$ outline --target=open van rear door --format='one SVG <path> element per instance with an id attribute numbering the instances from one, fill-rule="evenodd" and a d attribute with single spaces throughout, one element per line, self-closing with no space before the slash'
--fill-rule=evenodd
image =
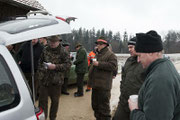
<path id="1" fill-rule="evenodd" d="M 66 22 L 53 16 L 49 15 L 38 14 L 38 15 L 33 16 L 21 17 L 17 18 L 14 20 L 9 21 L 0 24 L 0 44 L 8 45 L 22 42 L 30 40 L 37 38 L 45 37 L 55 35 L 57 35 L 71 33 L 71 29 L 69 24 Z"/>

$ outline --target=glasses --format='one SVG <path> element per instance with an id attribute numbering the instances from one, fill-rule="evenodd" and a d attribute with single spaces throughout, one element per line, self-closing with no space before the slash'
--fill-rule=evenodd
<path id="1" fill-rule="evenodd" d="M 103 45 L 103 43 L 97 43 L 97 45 Z"/>

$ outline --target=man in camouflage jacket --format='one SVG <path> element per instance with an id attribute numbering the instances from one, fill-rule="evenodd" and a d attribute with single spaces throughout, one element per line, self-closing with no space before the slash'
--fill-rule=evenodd
<path id="1" fill-rule="evenodd" d="M 97 41 L 96 43 L 98 48 L 96 55 L 97 61 L 93 61 L 93 62 L 90 67 L 89 72 L 89 78 L 88 85 L 92 87 L 92 97 L 91 95 L 92 103 L 92 107 L 94 111 L 94 115 L 96 118 L 96 120 L 111 120 L 110 107 L 110 100 L 112 84 L 112 80 L 114 75 L 113 73 L 117 70 L 117 58 L 113 52 L 109 50 L 108 45 L 109 45 L 105 39 L 104 37 L 100 37 Z"/>
<path id="2" fill-rule="evenodd" d="M 39 101 L 39 106 L 42 107 L 45 113 L 45 117 L 47 118 L 48 108 L 48 97 L 49 95 L 51 100 L 50 115 L 50 120 L 55 120 L 56 118 L 57 110 L 58 112 L 59 99 L 61 92 L 61 87 L 64 81 L 64 73 L 70 66 L 70 62 L 68 58 L 68 54 L 66 50 L 62 47 L 60 43 L 60 39 L 56 36 L 53 36 L 49 38 L 49 45 L 44 49 L 42 54 L 40 58 L 39 65 L 38 74 L 38 78 L 40 81 Z"/>

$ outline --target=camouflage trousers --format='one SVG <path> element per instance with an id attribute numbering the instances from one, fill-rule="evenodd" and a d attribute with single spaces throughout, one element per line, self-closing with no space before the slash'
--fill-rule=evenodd
<path id="1" fill-rule="evenodd" d="M 55 120 L 57 115 L 59 103 L 59 100 L 61 92 L 61 85 L 53 85 L 45 86 L 41 85 L 40 87 L 39 94 L 39 107 L 41 107 L 44 111 L 46 120 L 48 116 L 48 95 L 50 97 L 51 101 L 50 111 L 49 113 L 50 113 L 49 117 L 50 115 L 50 120 Z"/>
<path id="2" fill-rule="evenodd" d="M 94 115 L 96 118 L 96 120 L 111 120 L 110 107 L 110 100 L 111 94 L 110 90 L 94 89 L 93 87 L 92 92 L 92 98 L 91 96 L 92 107 L 94 111 Z"/>

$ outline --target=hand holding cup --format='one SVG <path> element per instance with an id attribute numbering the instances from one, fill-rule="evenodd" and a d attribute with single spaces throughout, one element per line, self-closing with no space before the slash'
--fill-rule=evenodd
<path id="1" fill-rule="evenodd" d="M 129 104 L 129 108 L 131 111 L 135 109 L 138 109 L 138 95 L 130 95 L 129 98 L 128 102 Z"/>
<path id="2" fill-rule="evenodd" d="M 91 60 L 93 60 L 93 64 L 94 66 L 98 66 L 99 63 L 95 57 L 94 59 Z"/>

